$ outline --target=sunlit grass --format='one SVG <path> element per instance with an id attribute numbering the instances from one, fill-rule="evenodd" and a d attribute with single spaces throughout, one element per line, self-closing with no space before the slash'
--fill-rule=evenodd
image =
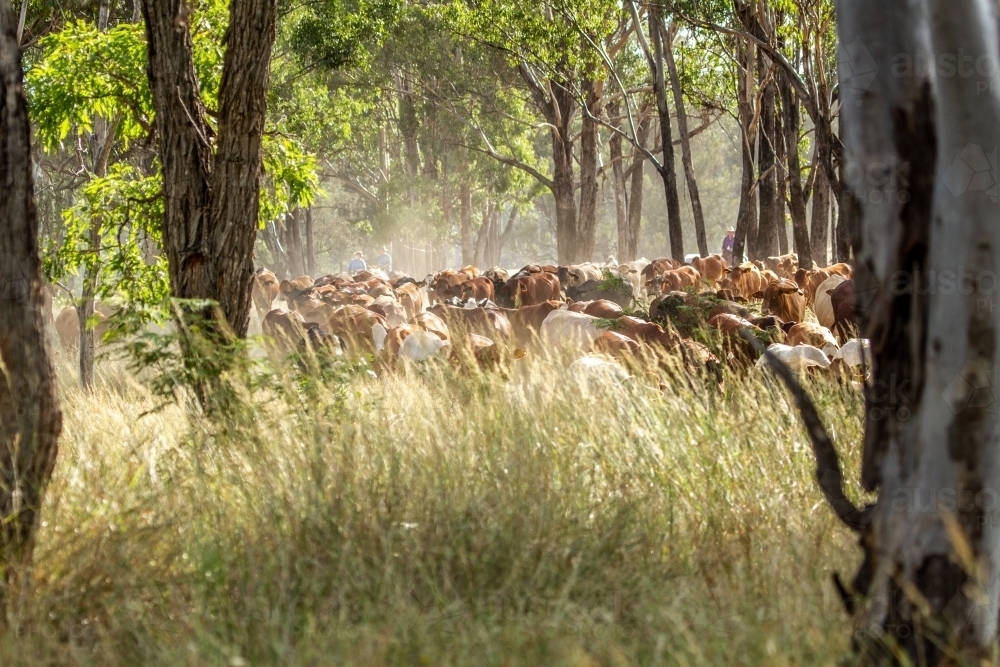
<path id="1" fill-rule="evenodd" d="M 225 421 L 174 404 L 149 413 L 158 404 L 120 363 L 104 362 L 98 390 L 88 396 L 76 388 L 71 368 L 62 369 L 65 428 L 36 553 L 35 588 L 13 611 L 17 622 L 0 641 L 0 664 L 161 665 L 774 665 L 835 664 L 848 650 L 849 626 L 829 579 L 834 570 L 851 573 L 857 558 L 854 541 L 823 503 L 814 481 L 810 448 L 787 394 L 761 375 L 727 379 L 725 388 L 660 388 L 643 376 L 620 385 L 579 382 L 557 365 L 528 357 L 509 383 L 496 375 L 463 375 L 437 370 L 380 380 L 357 377 L 348 385 L 304 383 L 295 373 L 278 374 L 272 386 L 246 399 L 250 409 Z M 855 480 L 862 401 L 852 390 L 824 382 L 810 386 Z"/>

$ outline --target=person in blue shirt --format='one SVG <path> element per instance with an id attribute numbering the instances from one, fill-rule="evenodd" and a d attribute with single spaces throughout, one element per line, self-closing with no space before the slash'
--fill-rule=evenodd
<path id="1" fill-rule="evenodd" d="M 347 269 L 347 273 L 355 274 L 367 269 L 367 265 L 363 258 L 362 251 L 358 251 L 354 254 L 354 258 L 349 263 Z"/>
<path id="2" fill-rule="evenodd" d="M 392 260 L 387 247 L 383 247 L 381 254 L 377 256 L 375 260 L 377 267 L 388 274 L 391 270 Z"/>

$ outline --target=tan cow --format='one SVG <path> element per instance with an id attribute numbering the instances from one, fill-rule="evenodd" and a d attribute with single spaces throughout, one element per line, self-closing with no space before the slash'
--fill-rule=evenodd
<path id="1" fill-rule="evenodd" d="M 721 288 L 729 290 L 745 299 L 752 299 L 753 295 L 762 289 L 764 281 L 759 268 L 752 263 L 746 262 L 738 266 L 726 270 L 727 278 L 722 281 Z"/>
<path id="2" fill-rule="evenodd" d="M 724 258 L 718 254 L 714 254 L 706 257 L 696 257 L 691 262 L 691 266 L 699 272 L 702 280 L 712 283 L 717 283 L 725 278 L 725 271 L 728 267 Z"/>
<path id="3" fill-rule="evenodd" d="M 763 315 L 773 315 L 785 322 L 801 322 L 805 315 L 805 298 L 797 284 L 791 280 L 781 279 L 764 287 L 764 289 L 754 294 L 754 298 L 763 299 L 762 310 Z"/>
<path id="4" fill-rule="evenodd" d="M 265 268 L 261 268 L 254 275 L 254 281 L 252 287 L 252 299 L 259 319 L 263 319 L 266 314 L 271 311 L 273 303 L 280 293 L 279 282 L 274 273 Z"/>

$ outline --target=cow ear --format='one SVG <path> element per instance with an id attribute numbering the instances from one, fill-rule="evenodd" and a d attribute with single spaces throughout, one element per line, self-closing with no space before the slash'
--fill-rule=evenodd
<path id="1" fill-rule="evenodd" d="M 757 299 L 763 299 L 764 295 L 762 291 L 758 291 L 752 294 L 752 298 Z"/>

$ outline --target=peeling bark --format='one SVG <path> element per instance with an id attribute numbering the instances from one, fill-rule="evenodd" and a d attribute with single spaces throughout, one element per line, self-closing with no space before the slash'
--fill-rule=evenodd
<path id="1" fill-rule="evenodd" d="M 866 393 L 867 408 L 862 466 L 862 486 L 879 492 L 872 520 L 862 536 L 867 558 L 849 593 L 867 599 L 856 620 L 868 634 L 860 639 L 869 662 L 887 662 L 892 646 L 915 664 L 976 663 L 987 657 L 996 638 L 1000 600 L 1000 503 L 994 502 L 1000 486 L 1000 426 L 995 399 L 1000 338 L 995 310 L 995 277 L 1000 274 L 1000 227 L 996 223 L 996 197 L 972 178 L 1000 143 L 1000 75 L 995 68 L 970 68 L 961 76 L 924 68 L 892 69 L 902 55 L 914 62 L 935 62 L 933 54 L 959 54 L 995 62 L 1000 50 L 994 6 L 985 0 L 930 0 L 875 3 L 846 0 L 837 6 L 841 50 L 844 140 L 848 162 L 844 204 L 853 211 L 854 245 L 857 261 L 855 279 L 863 311 L 862 327 L 872 343 L 874 378 Z"/>

